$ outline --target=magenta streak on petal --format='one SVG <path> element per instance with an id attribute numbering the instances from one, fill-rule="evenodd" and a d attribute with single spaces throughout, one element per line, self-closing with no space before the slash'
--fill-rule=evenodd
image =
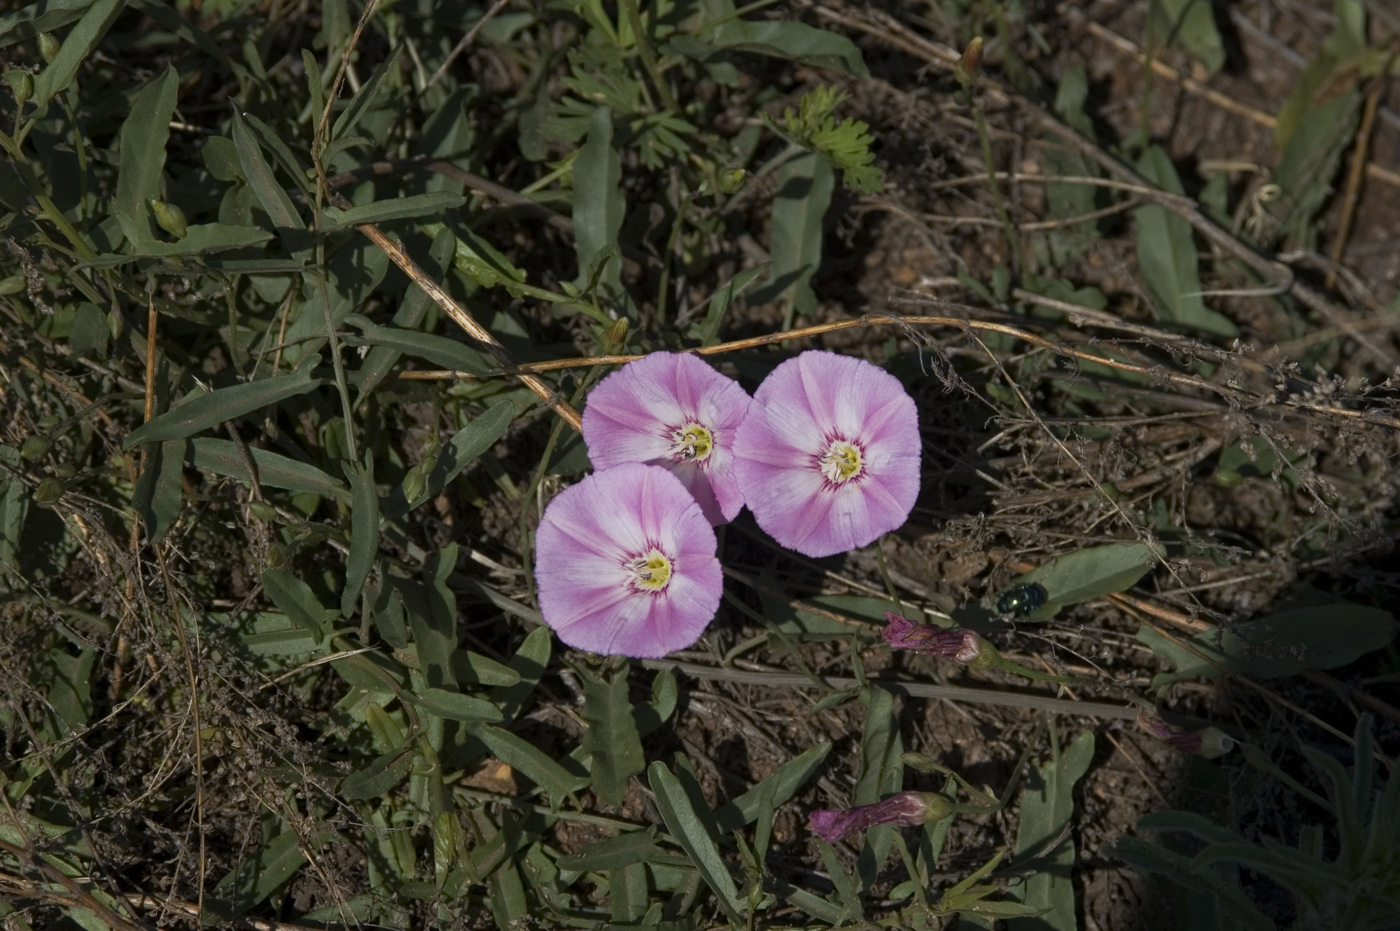
<path id="1" fill-rule="evenodd" d="M 648 596 L 634 596 L 581 617 L 567 627 L 555 629 L 565 643 L 578 648 L 605 654 L 616 650 L 620 640 L 636 639 L 639 633 L 644 636 L 646 618 L 650 608 Z"/>
<path id="2" fill-rule="evenodd" d="M 888 443 L 895 443 L 902 446 L 907 444 L 899 442 L 908 436 L 907 432 L 899 429 L 889 429 L 892 424 L 897 427 L 904 426 L 900 421 L 911 412 L 907 397 L 897 397 L 873 411 L 869 412 L 861 429 L 860 435 L 869 439 L 873 442 Z M 917 432 L 912 436 L 917 441 Z"/>
<path id="3" fill-rule="evenodd" d="M 831 353 L 808 352 L 801 354 L 794 359 L 795 376 L 793 388 L 800 393 L 817 427 L 823 432 L 835 425 L 835 412 L 827 380 L 840 374 L 838 366 L 834 372 L 829 364 Z M 820 363 L 827 365 L 824 372 L 813 367 Z M 818 361 L 817 355 L 824 357 Z"/>
<path id="4" fill-rule="evenodd" d="M 577 521 L 570 515 L 557 514 L 552 516 L 552 525 L 555 530 L 588 553 L 600 559 L 616 565 L 624 561 L 626 551 L 617 542 L 597 532 L 596 523 Z"/>

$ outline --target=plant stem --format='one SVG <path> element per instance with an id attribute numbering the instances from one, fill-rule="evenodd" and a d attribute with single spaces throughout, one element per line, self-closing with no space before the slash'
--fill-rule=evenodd
<path id="1" fill-rule="evenodd" d="M 666 109 L 673 112 L 679 112 L 677 102 L 664 78 L 647 37 L 638 6 L 638 0 L 621 0 L 620 5 L 626 16 L 632 30 L 638 53 L 658 92 Z"/>
<path id="2" fill-rule="evenodd" d="M 655 325 L 659 328 L 665 325 L 670 279 L 671 262 L 674 257 L 675 246 L 685 222 L 690 204 L 689 196 L 681 194 L 675 219 L 671 228 L 663 254 L 662 270 L 658 287 L 657 306 L 655 317 Z"/>
<path id="3" fill-rule="evenodd" d="M 983 157 L 987 172 L 995 210 L 1012 253 L 1014 267 L 1013 277 L 1019 279 L 1026 268 L 1018 236 L 1011 221 L 997 177 L 997 171 L 992 152 L 990 134 L 982 107 L 969 87 L 968 98 L 975 120 Z"/>

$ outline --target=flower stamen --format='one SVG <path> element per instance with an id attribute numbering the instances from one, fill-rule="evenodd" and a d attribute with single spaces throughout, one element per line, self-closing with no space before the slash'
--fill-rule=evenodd
<path id="1" fill-rule="evenodd" d="M 692 421 L 677 429 L 672 434 L 673 445 L 669 448 L 669 453 L 673 460 L 684 462 L 702 462 L 709 457 L 714 447 L 714 437 L 709 429 L 697 422 Z"/>
<path id="2" fill-rule="evenodd" d="M 630 560 L 623 565 L 633 575 L 629 580 L 635 591 L 652 593 L 664 591 L 669 583 L 673 569 L 671 560 L 657 548 L 653 547 L 646 553 Z"/>
<path id="3" fill-rule="evenodd" d="M 864 466 L 860 448 L 851 442 L 835 439 L 831 443 L 826 452 L 821 455 L 818 461 L 820 470 L 826 479 L 835 484 L 840 484 L 857 477 L 863 472 Z"/>

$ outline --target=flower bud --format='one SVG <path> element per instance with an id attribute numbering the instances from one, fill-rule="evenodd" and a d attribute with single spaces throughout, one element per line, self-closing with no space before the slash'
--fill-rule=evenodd
<path id="1" fill-rule="evenodd" d="M 719 178 L 719 190 L 723 193 L 729 195 L 737 193 L 742 187 L 748 173 L 742 169 L 734 169 L 722 173 Z"/>
<path id="2" fill-rule="evenodd" d="M 1142 730 L 1182 752 L 1197 755 L 1207 759 L 1214 759 L 1233 751 L 1236 741 L 1218 728 L 1212 726 L 1196 731 L 1185 731 L 1167 724 L 1164 720 L 1142 711 L 1138 716 L 1137 723 Z"/>
<path id="3" fill-rule="evenodd" d="M 967 45 L 955 72 L 956 79 L 963 85 L 969 85 L 979 72 L 983 45 L 983 38 L 977 35 Z"/>
<path id="4" fill-rule="evenodd" d="M 879 802 L 842 811 L 830 810 L 817 810 L 809 816 L 809 828 L 830 843 L 835 843 L 852 833 L 880 825 L 912 826 L 938 822 L 953 813 L 953 803 L 940 794 L 906 791 L 894 795 Z"/>
<path id="5" fill-rule="evenodd" d="M 999 654 L 987 641 L 972 630 L 947 630 L 931 625 L 917 624 L 898 614 L 886 611 L 887 625 L 883 632 L 884 639 L 895 649 L 904 649 L 933 655 L 975 668 L 987 668 L 998 663 Z"/>
<path id="6" fill-rule="evenodd" d="M 151 205 L 155 220 L 161 229 L 178 239 L 183 239 L 187 231 L 187 224 L 185 215 L 180 207 L 158 200 L 152 200 Z"/>
<path id="7" fill-rule="evenodd" d="M 52 33 L 44 32 L 39 35 L 38 40 L 40 53 L 46 64 L 51 64 L 57 56 L 61 48 L 61 43 Z"/>
<path id="8" fill-rule="evenodd" d="M 626 338 L 629 327 L 629 320 L 625 317 L 621 317 L 614 322 L 607 332 L 606 339 L 608 347 L 617 347 L 622 345 Z"/>
<path id="9" fill-rule="evenodd" d="M 53 440 L 47 436 L 36 434 L 26 438 L 20 448 L 20 456 L 26 461 L 32 462 L 43 458 L 53 446 Z"/>
<path id="10" fill-rule="evenodd" d="M 275 507 L 263 501 L 249 501 L 246 506 L 249 512 L 259 519 L 265 522 L 272 522 L 276 521 L 278 516 Z"/>
<path id="11" fill-rule="evenodd" d="M 9 86 L 18 103 L 21 108 L 33 95 L 33 79 L 29 72 L 19 69 L 9 69 L 4 74 L 4 80 Z"/>
<path id="12" fill-rule="evenodd" d="M 57 503 L 64 495 L 65 489 L 62 481 L 54 477 L 46 477 L 38 484 L 33 493 L 33 498 L 35 502 L 43 506 L 51 506 Z"/>

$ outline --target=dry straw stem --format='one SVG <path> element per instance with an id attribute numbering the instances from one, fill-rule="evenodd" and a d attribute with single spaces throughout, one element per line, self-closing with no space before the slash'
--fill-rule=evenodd
<path id="1" fill-rule="evenodd" d="M 1387 84 L 1387 77 L 1395 60 L 1396 52 L 1393 48 L 1378 75 L 1372 78 L 1359 125 L 1355 137 L 1355 143 L 1337 231 L 1330 254 L 1332 266 L 1329 270 L 1324 285 L 1329 289 L 1334 286 L 1351 227 L 1358 199 L 1363 169 L 1367 167 L 1368 147 L 1381 93 Z"/>
<path id="2" fill-rule="evenodd" d="M 1071 359 L 1103 365 L 1181 387 L 1188 387 L 1221 397 L 1231 404 L 1253 408 L 1279 405 L 1298 410 L 1325 413 L 1399 429 L 1400 420 L 1370 411 L 1356 411 L 1299 399 L 1256 396 L 1240 389 L 1214 383 L 1195 376 L 1164 370 L 1160 366 L 1137 364 L 1082 350 L 1008 324 L 943 316 L 895 316 L 868 314 L 851 320 L 837 321 L 690 350 L 698 355 L 709 356 L 854 328 L 877 326 L 916 327 L 951 327 L 967 331 L 984 331 L 1005 334 Z M 506 372 L 524 378 L 529 374 L 605 364 L 623 364 L 640 359 L 642 355 L 626 354 L 578 358 L 510 366 Z M 398 373 L 400 378 L 412 380 L 438 380 L 476 377 L 467 373 L 448 370 L 413 370 Z M 1072 305 L 1075 311 L 1095 325 L 1114 324 L 1139 330 L 1144 328 L 1112 319 L 1106 320 L 1092 310 Z M 1150 330 L 1155 337 L 1179 343 L 1180 338 Z"/>
<path id="3" fill-rule="evenodd" d="M 1126 165 L 1030 101 L 1014 93 L 983 73 L 976 79 L 975 86 L 998 104 L 1015 106 L 1042 129 L 1057 136 L 1121 181 L 1134 185 L 1146 192 L 1140 195 L 1187 221 L 1203 238 L 1245 264 L 1264 278 L 1268 285 L 1290 293 L 1300 302 L 1338 326 L 1355 323 L 1350 313 L 1334 304 L 1321 294 L 1296 279 L 1288 266 L 1260 254 L 1200 212 L 1194 200 L 1157 189 Z M 890 15 L 878 10 L 865 10 L 850 14 L 823 5 L 812 9 L 820 16 L 854 30 L 868 34 L 944 70 L 952 72 L 962 56 L 951 49 L 917 35 Z M 1396 367 L 1398 361 L 1393 353 L 1378 346 L 1358 333 L 1353 333 L 1359 345 L 1388 371 Z"/>

